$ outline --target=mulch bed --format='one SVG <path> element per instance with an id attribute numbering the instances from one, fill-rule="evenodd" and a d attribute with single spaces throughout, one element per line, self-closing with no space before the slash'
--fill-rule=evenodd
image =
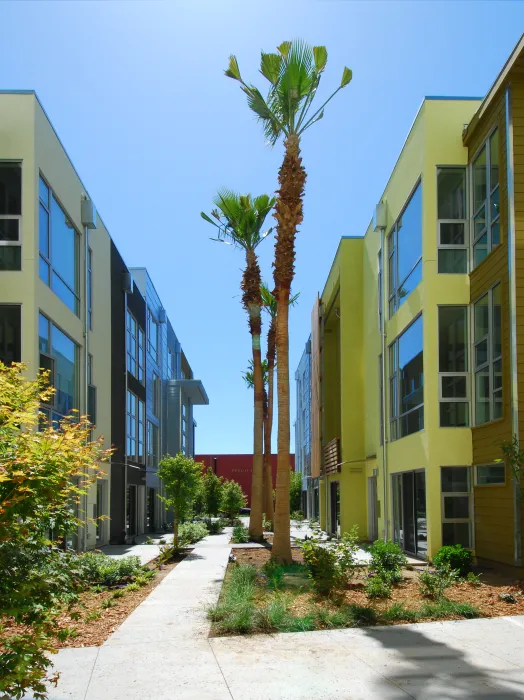
<path id="1" fill-rule="evenodd" d="M 179 558 L 159 567 L 153 561 L 148 565 L 148 569 L 156 569 L 157 575 L 137 591 L 126 591 L 123 597 L 112 599 L 113 606 L 108 608 L 102 608 L 103 601 L 111 597 L 118 588 L 107 589 L 100 593 L 89 590 L 79 595 L 80 602 L 74 606 L 72 610 L 59 616 L 56 621 L 57 630 L 68 628 L 75 630 L 77 636 L 70 636 L 63 640 L 55 639 L 54 646 L 58 649 L 67 647 L 74 648 L 102 645 L 133 611 L 139 604 L 145 600 L 152 591 L 186 556 L 188 552 Z M 6 629 L 11 635 L 22 631 L 22 626 L 6 624 Z M 102 614 L 97 620 L 86 620 L 86 616 L 96 610 Z M 71 613 L 80 613 L 80 619 L 76 620 L 71 618 Z"/>
<path id="2" fill-rule="evenodd" d="M 468 603 L 477 608 L 483 617 L 491 617 L 524 614 L 524 582 L 515 582 L 509 586 L 506 579 L 500 577 L 500 583 L 496 583 L 496 577 L 491 573 L 489 577 L 491 583 L 478 586 L 467 583 L 457 583 L 446 590 L 445 595 L 448 600 L 459 603 Z M 393 587 L 392 596 L 387 599 L 370 599 L 366 596 L 364 588 L 368 568 L 362 566 L 349 585 L 341 602 L 371 608 L 378 613 L 385 611 L 395 603 L 403 603 L 406 607 L 411 609 L 419 607 L 429 601 L 419 593 L 416 570 L 403 569 L 404 580 Z M 260 569 L 270 559 L 271 551 L 267 549 L 236 549 L 233 551 L 238 564 L 248 564 Z M 290 609 L 298 615 L 305 614 L 312 605 L 332 606 L 329 600 L 319 598 L 312 591 L 296 592 Z M 508 603 L 498 597 L 505 593 L 515 594 L 517 603 Z M 304 563 L 301 549 L 292 549 L 293 560 L 299 563 Z M 446 619 L 458 619 L 460 618 L 451 616 Z"/>

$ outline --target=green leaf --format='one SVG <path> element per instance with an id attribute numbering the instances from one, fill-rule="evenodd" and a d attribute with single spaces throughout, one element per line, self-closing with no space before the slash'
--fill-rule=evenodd
<path id="1" fill-rule="evenodd" d="M 282 57 L 278 54 L 261 52 L 261 65 L 260 72 L 272 85 L 276 85 L 278 81 L 282 64 Z"/>
<path id="2" fill-rule="evenodd" d="M 281 45 L 277 47 L 277 49 L 285 59 L 287 56 L 291 47 L 292 43 L 292 42 L 288 41 L 284 41 Z"/>
<path id="3" fill-rule="evenodd" d="M 231 55 L 229 58 L 229 66 L 224 72 L 226 76 L 242 82 L 241 76 L 237 60 L 235 56 Z"/>
<path id="4" fill-rule="evenodd" d="M 319 74 L 324 71 L 327 61 L 327 56 L 328 58 L 327 50 L 325 46 L 314 46 L 313 51 L 315 66 L 316 73 Z"/>
<path id="5" fill-rule="evenodd" d="M 216 224 L 208 215 L 203 212 L 200 213 L 200 214 L 203 219 L 212 224 L 216 226 Z"/>
<path id="6" fill-rule="evenodd" d="M 352 72 L 349 68 L 345 67 L 344 68 L 340 87 L 342 88 L 346 86 L 347 86 L 352 79 Z"/>

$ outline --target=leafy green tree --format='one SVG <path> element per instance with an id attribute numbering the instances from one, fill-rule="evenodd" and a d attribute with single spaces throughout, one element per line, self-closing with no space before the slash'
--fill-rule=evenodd
<path id="1" fill-rule="evenodd" d="M 291 471 L 290 480 L 290 512 L 301 511 L 302 487 L 302 476 L 300 472 Z"/>
<path id="2" fill-rule="evenodd" d="M 217 516 L 222 502 L 223 490 L 223 478 L 219 477 L 210 469 L 204 473 L 202 480 L 203 506 L 206 514 L 215 517 Z"/>
<path id="3" fill-rule="evenodd" d="M 111 452 L 103 449 L 101 440 L 89 441 L 90 423 L 84 418 L 73 417 L 62 421 L 58 429 L 43 425 L 39 427 L 39 407 L 42 402 L 49 403 L 55 390 L 48 386 L 48 372 L 33 382 L 24 376 L 24 366 L 18 363 L 8 367 L 0 363 L 0 696 L 17 700 L 30 691 L 36 700 L 47 698 L 45 682 L 56 682 L 57 677 L 50 674 L 51 661 L 47 655 L 56 651 L 54 647 L 55 620 L 65 604 L 75 601 L 80 583 L 77 556 L 58 549 L 67 533 L 75 530 L 82 524 L 75 514 L 81 498 L 101 475 L 99 463 L 107 458 Z M 12 621 L 20 626 L 14 635 L 11 630 Z"/>
<path id="4" fill-rule="evenodd" d="M 239 484 L 232 480 L 225 480 L 223 486 L 223 492 L 221 506 L 221 510 L 226 513 L 231 520 L 237 517 L 241 509 L 247 505 L 247 498 Z"/>
<path id="5" fill-rule="evenodd" d="M 180 453 L 175 456 L 166 456 L 159 462 L 158 475 L 164 484 L 166 495 L 158 497 L 173 511 L 174 521 L 174 549 L 179 549 L 179 523 L 191 512 L 194 501 L 201 487 L 202 471 L 203 464 L 196 462 L 191 458 Z"/>
<path id="6" fill-rule="evenodd" d="M 279 185 L 274 215 L 277 221 L 274 267 L 274 293 L 277 303 L 276 336 L 277 360 L 278 434 L 278 453 L 274 537 L 272 557 L 279 561 L 291 563 L 289 494 L 290 474 L 289 468 L 290 440 L 289 332 L 288 319 L 290 292 L 294 274 L 296 232 L 303 219 L 303 200 L 306 175 L 300 152 L 301 139 L 305 131 L 324 116 L 324 108 L 331 99 L 351 81 L 352 73 L 348 68 L 344 68 L 339 86 L 318 109 L 311 109 L 327 63 L 327 49 L 323 46 L 312 46 L 300 40 L 283 42 L 277 49 L 277 53 L 261 53 L 260 72 L 269 83 L 269 91 L 265 100 L 259 89 L 242 78 L 236 57 L 231 55 L 225 75 L 237 81 L 247 98 L 248 105 L 262 124 L 266 138 L 273 146 L 283 137 L 285 153 L 278 177 Z"/>
<path id="7" fill-rule="evenodd" d="M 248 314 L 249 326 L 252 342 L 253 377 L 254 387 L 254 423 L 252 492 L 249 531 L 253 540 L 261 540 L 263 536 L 263 436 L 264 393 L 261 351 L 261 312 L 262 302 L 260 290 L 261 276 L 256 249 L 273 229 L 263 231 L 265 219 L 274 206 L 276 199 L 264 194 L 253 198 L 250 194 L 242 195 L 223 188 L 213 200 L 217 208 L 211 212 L 211 217 L 201 211 L 202 218 L 213 225 L 218 229 L 218 241 L 231 244 L 245 252 L 245 266 L 241 284 L 243 305 Z"/>

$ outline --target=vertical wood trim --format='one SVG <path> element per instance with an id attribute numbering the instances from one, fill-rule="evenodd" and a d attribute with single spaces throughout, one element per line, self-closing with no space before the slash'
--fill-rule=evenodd
<path id="1" fill-rule="evenodd" d="M 320 344 L 319 323 L 320 301 L 317 296 L 312 312 L 311 319 L 311 409 L 310 413 L 311 429 L 311 477 L 316 478 L 320 477 L 321 467 L 320 410 Z"/>

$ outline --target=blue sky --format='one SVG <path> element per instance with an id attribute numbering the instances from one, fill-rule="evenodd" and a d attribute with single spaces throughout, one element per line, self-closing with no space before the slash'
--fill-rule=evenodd
<path id="1" fill-rule="evenodd" d="M 311 306 L 326 279 L 340 236 L 363 234 L 424 95 L 484 96 L 524 29 L 524 2 L 431 2 L 288 0 L 217 0 L 177 2 L 104 1 L 39 2 L 0 2 L 0 87 L 4 89 L 35 89 L 127 264 L 148 268 L 196 376 L 205 383 L 211 406 L 197 408 L 197 452 L 250 452 L 252 448 L 252 400 L 240 377 L 251 352 L 247 324 L 239 299 L 241 253 L 210 241 L 211 227 L 198 216 L 202 209 L 209 211 L 215 191 L 222 186 L 256 194 L 274 191 L 283 148 L 268 149 L 236 83 L 222 76 L 230 53 L 236 53 L 243 75 L 263 87 L 258 71 L 260 48 L 269 51 L 284 40 L 299 37 L 328 47 L 329 59 L 323 87 L 326 92 L 338 84 L 344 64 L 353 69 L 353 82 L 331 103 L 324 119 L 305 134 L 302 153 L 308 175 L 303 223 L 297 241 L 297 271 L 294 289 L 302 294 L 290 320 L 290 353 L 292 377 L 309 333 Z M 271 281 L 272 240 L 260 249 L 264 277 Z"/>

